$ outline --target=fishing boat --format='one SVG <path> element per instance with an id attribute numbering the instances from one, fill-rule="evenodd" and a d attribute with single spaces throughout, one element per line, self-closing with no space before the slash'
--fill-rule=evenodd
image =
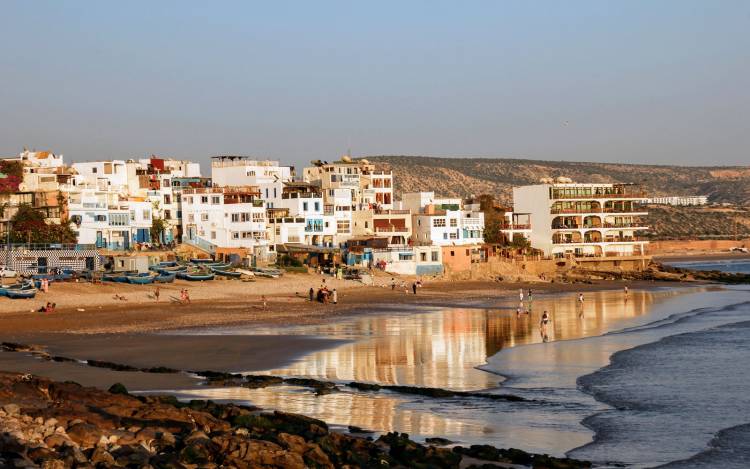
<path id="1" fill-rule="evenodd" d="M 154 282 L 156 276 L 154 275 L 145 274 L 145 275 L 140 274 L 135 276 L 131 275 L 126 276 L 128 283 L 135 284 L 150 284 Z"/>
<path id="2" fill-rule="evenodd" d="M 199 271 L 193 271 L 187 272 L 179 272 L 176 274 L 177 278 L 190 281 L 199 281 L 214 280 L 215 274 L 211 272 Z"/>
<path id="3" fill-rule="evenodd" d="M 187 270 L 187 266 L 181 265 L 180 266 L 166 267 L 161 268 L 157 269 L 157 272 L 162 273 L 172 273 L 176 272 L 185 271 Z"/>
<path id="4" fill-rule="evenodd" d="M 283 275 L 283 271 L 279 269 L 269 268 L 261 268 L 257 267 L 252 269 L 256 276 L 272 278 L 277 278 Z"/>
<path id="5" fill-rule="evenodd" d="M 225 270 L 232 267 L 230 263 L 213 263 L 211 264 L 204 264 L 200 267 L 216 268 L 221 270 Z"/>
<path id="6" fill-rule="evenodd" d="M 210 270 L 217 275 L 232 278 L 239 278 L 243 275 L 241 274 L 243 273 L 234 271 L 229 271 L 214 267 L 210 267 Z"/>
<path id="7" fill-rule="evenodd" d="M 5 295 L 12 299 L 30 299 L 35 297 L 37 290 L 36 288 L 31 288 L 29 289 L 10 289 L 6 290 Z"/>
<path id="8" fill-rule="evenodd" d="M 117 272 L 115 273 L 107 273 L 103 274 L 102 279 L 104 281 L 108 281 L 122 283 L 128 283 L 128 275 L 132 275 L 131 273 L 123 272 Z"/>
<path id="9" fill-rule="evenodd" d="M 0 285 L 0 296 L 8 296 L 7 292 L 11 290 L 15 290 L 16 291 L 24 289 L 28 290 L 34 288 L 34 285 L 30 282 L 23 282 L 7 285 Z"/>
<path id="10" fill-rule="evenodd" d="M 159 283 L 173 283 L 176 277 L 176 273 L 159 273 L 161 274 L 155 276 L 154 278 L 154 282 Z"/>

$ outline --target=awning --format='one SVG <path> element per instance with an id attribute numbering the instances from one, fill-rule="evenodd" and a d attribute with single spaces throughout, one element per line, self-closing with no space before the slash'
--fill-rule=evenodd
<path id="1" fill-rule="evenodd" d="M 312 245 L 308 245 L 300 243 L 285 243 L 276 245 L 277 252 L 296 253 L 302 252 L 311 253 L 335 253 L 340 252 L 338 248 L 327 247 L 323 247 Z"/>

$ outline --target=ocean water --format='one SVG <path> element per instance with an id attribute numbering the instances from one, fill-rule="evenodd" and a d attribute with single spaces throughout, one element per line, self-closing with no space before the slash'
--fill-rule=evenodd
<path id="1" fill-rule="evenodd" d="M 508 402 L 466 398 L 436 399 L 385 392 L 369 393 L 342 387 L 342 392 L 319 396 L 302 387 L 280 386 L 254 390 L 236 387 L 173 391 L 180 398 L 204 398 L 253 404 L 270 409 L 282 409 L 320 418 L 341 429 L 354 425 L 379 432 L 398 430 L 418 439 L 440 435 L 461 444 L 483 443 L 592 460 L 600 467 L 747 467 L 750 403 L 745 393 L 749 385 L 750 291 L 741 287 L 725 289 L 704 287 L 632 291 L 626 298 L 622 291 L 587 293 L 584 311 L 579 309 L 575 293 L 535 296 L 532 314 L 515 317 L 515 301 L 440 310 L 405 311 L 356 317 L 330 324 L 284 328 L 282 332 L 345 338 L 350 342 L 332 349 L 313 353 L 284 368 L 262 372 L 291 376 L 307 376 L 344 383 L 354 380 L 379 383 L 438 387 L 514 394 L 528 398 L 529 402 Z M 540 311 L 550 310 L 553 320 L 546 343 L 538 328 Z M 215 331 L 236 334 L 279 333 L 279 328 Z"/>
<path id="2" fill-rule="evenodd" d="M 665 262 L 665 264 L 676 267 L 698 270 L 705 270 L 707 271 L 716 270 L 724 272 L 737 273 L 750 273 L 750 259 L 746 258 L 742 258 L 740 259 L 736 259 L 709 261 L 698 261 L 676 262 Z"/>

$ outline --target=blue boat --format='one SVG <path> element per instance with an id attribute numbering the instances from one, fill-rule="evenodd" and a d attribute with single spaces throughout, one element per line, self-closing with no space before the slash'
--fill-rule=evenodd
<path id="1" fill-rule="evenodd" d="M 132 276 L 128 275 L 130 276 L 126 276 L 128 283 L 135 284 L 149 284 L 153 283 L 156 276 L 148 275 L 140 275 Z"/>
<path id="2" fill-rule="evenodd" d="M 34 287 L 30 289 L 9 289 L 5 291 L 6 296 L 12 299 L 30 299 L 35 297 L 37 291 Z"/>
<path id="3" fill-rule="evenodd" d="M 190 281 L 200 281 L 213 280 L 215 276 L 215 273 L 199 272 L 194 271 L 192 272 L 179 272 L 176 274 L 177 278 Z"/>
<path id="4" fill-rule="evenodd" d="M 233 271 L 229 271 L 218 268 L 212 267 L 210 267 L 211 271 L 217 275 L 226 277 L 235 278 L 240 278 L 242 274 L 243 273 Z"/>
<path id="5" fill-rule="evenodd" d="M 104 281 L 108 281 L 122 283 L 128 283 L 128 275 L 132 275 L 131 273 L 123 272 L 118 272 L 116 273 L 107 273 L 103 274 L 102 279 Z"/>
<path id="6" fill-rule="evenodd" d="M 160 274 L 154 277 L 154 282 L 159 283 L 171 283 L 175 281 L 176 275 L 175 273 L 160 273 Z"/>
<path id="7" fill-rule="evenodd" d="M 34 289 L 34 285 L 30 282 L 24 282 L 18 283 L 8 285 L 4 285 L 0 286 L 0 296 L 8 296 L 7 293 L 8 291 L 12 291 L 29 290 Z"/>

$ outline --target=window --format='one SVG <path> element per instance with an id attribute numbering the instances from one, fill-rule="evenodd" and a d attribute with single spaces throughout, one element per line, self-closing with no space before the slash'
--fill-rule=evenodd
<path id="1" fill-rule="evenodd" d="M 255 172 L 254 170 L 250 170 L 248 171 L 247 171 L 246 175 L 249 176 L 255 176 Z"/>
<path id="2" fill-rule="evenodd" d="M 281 229 L 278 225 L 275 229 L 275 234 L 276 236 L 280 236 L 281 232 Z"/>
<path id="3" fill-rule="evenodd" d="M 130 219 L 131 221 L 135 221 L 135 212 L 136 211 L 132 210 L 130 212 Z"/>
<path id="4" fill-rule="evenodd" d="M 216 239 L 216 233 L 215 231 L 211 231 L 210 234 L 210 238 L 212 239 Z"/>
<path id="5" fill-rule="evenodd" d="M 316 212 L 320 211 L 320 203 L 318 202 L 314 202 L 314 209 Z"/>
<path id="6" fill-rule="evenodd" d="M 448 239 L 448 233 L 444 232 L 443 235 L 443 239 Z"/>
<path id="7" fill-rule="evenodd" d="M 432 263 L 433 262 L 438 262 L 439 260 L 439 255 L 438 251 L 432 251 L 431 256 Z"/>
<path id="8" fill-rule="evenodd" d="M 308 202 L 303 202 L 303 211 L 308 211 Z"/>
<path id="9" fill-rule="evenodd" d="M 451 219 L 450 220 L 450 227 L 457 227 L 457 219 L 453 218 Z"/>
<path id="10" fill-rule="evenodd" d="M 427 260 L 427 253 L 425 252 L 421 252 L 420 255 L 420 261 L 422 262 L 426 262 Z"/>
<path id="11" fill-rule="evenodd" d="M 164 213 L 164 218 L 167 220 L 171 219 L 171 211 L 169 210 L 165 210 Z"/>
<path id="12" fill-rule="evenodd" d="M 265 218 L 264 213 L 253 212 L 252 215 L 252 221 L 257 223 L 264 222 L 265 220 Z"/>
<path id="13" fill-rule="evenodd" d="M 186 199 L 186 203 L 191 204 L 193 203 L 193 197 L 191 196 L 187 196 Z"/>
<path id="14" fill-rule="evenodd" d="M 206 204 L 208 203 L 208 197 L 206 196 L 201 196 L 201 203 Z"/>
<path id="15" fill-rule="evenodd" d="M 208 213 L 201 213 L 201 221 L 208 221 Z"/>
<path id="16" fill-rule="evenodd" d="M 97 168 L 95 167 L 92 168 L 92 173 L 97 173 Z"/>
<path id="17" fill-rule="evenodd" d="M 470 254 L 470 250 L 468 249 L 465 250 L 465 255 L 468 257 Z"/>
<path id="18" fill-rule="evenodd" d="M 276 198 L 277 198 L 277 188 L 274 187 L 273 192 L 273 197 Z"/>
<path id="19" fill-rule="evenodd" d="M 171 204 L 171 196 L 168 194 L 163 194 L 164 204 Z"/>
<path id="20" fill-rule="evenodd" d="M 240 214 L 238 213 L 232 213 L 231 216 L 231 222 L 236 223 L 240 221 Z"/>
<path id="21" fill-rule="evenodd" d="M 454 232 L 451 232 L 449 238 L 452 239 L 458 239 L 458 234 Z"/>
<path id="22" fill-rule="evenodd" d="M 446 222 L 445 218 L 434 218 L 433 221 L 433 227 L 444 227 L 446 226 Z"/>
<path id="23" fill-rule="evenodd" d="M 413 256 L 413 254 L 411 253 L 399 253 L 399 260 L 402 261 L 408 261 L 412 260 Z"/>
<path id="24" fill-rule="evenodd" d="M 337 220 L 337 233 L 341 234 L 345 234 L 349 233 L 350 229 L 350 222 L 347 220 Z"/>
<path id="25" fill-rule="evenodd" d="M 455 253 L 452 249 L 450 252 L 450 256 L 453 257 L 455 256 Z"/>
<path id="26" fill-rule="evenodd" d="M 232 232 L 232 239 L 239 239 L 239 232 Z"/>
<path id="27" fill-rule="evenodd" d="M 217 205 L 221 203 L 221 197 L 219 196 L 212 196 L 212 204 Z"/>
<path id="28" fill-rule="evenodd" d="M 146 221 L 151 219 L 151 213 L 149 209 L 143 209 L 142 214 L 142 215 L 143 220 L 147 220 Z"/>
<path id="29" fill-rule="evenodd" d="M 265 188 L 265 198 L 268 199 L 269 197 L 269 189 L 267 188 Z"/>

